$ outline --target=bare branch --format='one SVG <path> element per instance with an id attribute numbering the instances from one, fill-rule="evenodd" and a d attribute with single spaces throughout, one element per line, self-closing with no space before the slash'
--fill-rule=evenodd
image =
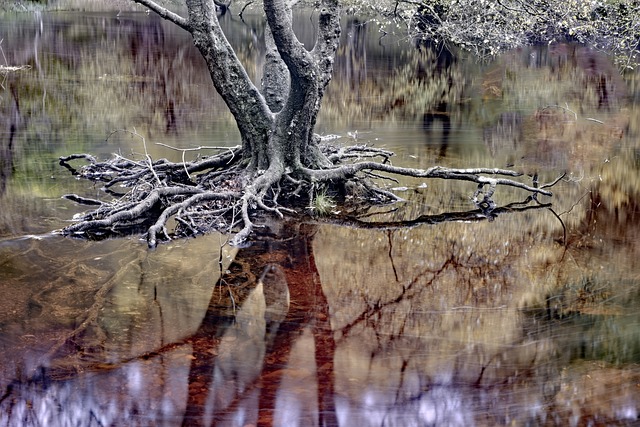
<path id="1" fill-rule="evenodd" d="M 359 171 L 372 170 L 381 171 L 399 175 L 409 176 L 419 178 L 436 178 L 460 180 L 474 182 L 483 185 L 502 185 L 520 188 L 533 193 L 539 193 L 550 197 L 552 193 L 542 188 L 538 188 L 531 186 L 509 179 L 490 178 L 482 175 L 488 174 L 493 175 L 520 176 L 523 174 L 515 171 L 492 168 L 454 169 L 437 166 L 425 170 L 409 168 L 398 167 L 387 164 L 382 164 L 374 162 L 363 162 L 343 166 L 332 169 L 320 170 L 304 169 L 303 172 L 314 180 L 320 180 L 325 181 L 335 179 L 343 179 L 355 176 Z"/>
<path id="2" fill-rule="evenodd" d="M 240 198 L 240 193 L 228 192 L 221 192 L 210 191 L 206 192 L 195 194 L 182 202 L 171 205 L 165 209 L 153 225 L 148 229 L 147 238 L 148 246 L 152 248 L 157 245 L 157 235 L 160 230 L 164 230 L 166 223 L 170 217 L 174 215 L 181 210 L 189 207 L 213 200 L 232 200 Z"/>
<path id="3" fill-rule="evenodd" d="M 229 147 L 207 146 L 201 146 L 183 149 L 175 147 L 162 143 L 156 143 L 156 145 L 163 146 L 170 149 L 182 152 L 182 163 L 185 172 L 189 179 L 191 179 L 189 168 L 187 167 L 187 163 L 185 158 L 186 152 L 193 151 L 198 151 L 206 149 L 219 150 L 229 150 L 232 155 L 234 154 L 233 149 L 241 149 L 241 146 Z"/>
<path id="4" fill-rule="evenodd" d="M 566 176 L 566 172 L 565 172 L 553 181 L 551 182 L 540 186 L 539 188 L 549 188 L 555 185 L 556 184 Z"/>
<path id="5" fill-rule="evenodd" d="M 81 232 L 92 229 L 107 229 L 120 222 L 133 221 L 137 221 L 144 217 L 144 214 L 153 208 L 160 201 L 163 196 L 174 195 L 185 195 L 199 193 L 203 193 L 203 190 L 192 187 L 162 187 L 154 190 L 145 198 L 135 205 L 133 208 L 117 212 L 105 218 L 79 222 L 70 226 L 65 228 L 65 234 L 71 234 Z"/>
<path id="6" fill-rule="evenodd" d="M 132 0 L 135 2 L 142 5 L 147 7 L 151 10 L 158 14 L 162 18 L 172 22 L 184 29 L 190 32 L 191 28 L 186 19 L 179 15 L 159 5 L 151 0 Z"/>
<path id="7" fill-rule="evenodd" d="M 249 7 L 252 3 L 253 5 L 254 1 L 248 1 L 242 8 L 238 15 L 242 20 L 244 12 L 248 6 Z"/>

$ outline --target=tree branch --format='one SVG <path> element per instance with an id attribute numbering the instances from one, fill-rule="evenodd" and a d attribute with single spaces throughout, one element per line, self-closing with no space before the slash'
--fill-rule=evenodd
<path id="1" fill-rule="evenodd" d="M 196 46 L 206 62 L 214 86 L 225 102 L 235 119 L 243 139 L 243 145 L 247 155 L 251 155 L 254 147 L 263 142 L 271 127 L 274 118 L 263 96 L 251 80 L 246 71 L 226 37 L 217 19 L 214 2 L 208 0 L 186 0 L 189 13 L 188 24 Z"/>
<path id="2" fill-rule="evenodd" d="M 321 5 L 322 7 L 320 12 L 318 33 L 315 45 L 312 51 L 313 55 L 316 59 L 321 72 L 319 77 L 325 87 L 331 79 L 333 66 L 333 62 L 339 43 L 341 30 L 340 19 L 340 7 L 337 0 L 323 0 Z"/>
<path id="3" fill-rule="evenodd" d="M 232 200 L 240 197 L 240 193 L 228 192 L 223 192 L 207 191 L 209 192 L 198 193 L 193 195 L 182 202 L 170 206 L 164 209 L 162 213 L 153 225 L 148 229 L 147 238 L 148 246 L 153 249 L 157 244 L 157 234 L 162 230 L 165 235 L 169 235 L 164 231 L 166 223 L 170 217 L 174 215 L 181 210 L 207 201 L 216 200 Z"/>
<path id="4" fill-rule="evenodd" d="M 155 189 L 143 200 L 135 204 L 133 208 L 119 211 L 105 218 L 101 219 L 82 221 L 71 225 L 65 229 L 65 233 L 70 234 L 92 229 L 100 229 L 109 228 L 119 222 L 139 220 L 145 217 L 142 215 L 152 209 L 161 199 L 164 196 L 186 194 L 184 195 L 203 193 L 203 190 L 193 187 L 161 187 Z"/>
<path id="5" fill-rule="evenodd" d="M 131 0 L 137 3 L 147 7 L 152 10 L 164 19 L 168 20 L 174 23 L 184 29 L 190 32 L 191 30 L 187 20 L 181 16 L 159 5 L 151 0 Z"/>
<path id="6" fill-rule="evenodd" d="M 347 179 L 354 176 L 359 172 L 367 170 L 371 170 L 386 172 L 394 174 L 419 178 L 435 178 L 460 180 L 474 182 L 478 184 L 491 186 L 500 185 L 510 186 L 520 188 L 530 192 L 551 196 L 551 192 L 543 189 L 527 185 L 511 179 L 491 178 L 482 175 L 495 175 L 520 176 L 523 174 L 510 170 L 506 170 L 494 168 L 455 169 L 436 166 L 425 170 L 409 168 L 398 167 L 387 164 L 382 164 L 374 162 L 362 162 L 349 165 L 340 166 L 333 169 L 315 170 L 305 168 L 301 169 L 302 173 L 315 180 L 327 181 L 334 179 Z"/>
<path id="7" fill-rule="evenodd" d="M 274 41 L 283 60 L 294 78 L 300 78 L 304 75 L 308 68 L 314 66 L 311 56 L 304 46 L 298 39 L 293 30 L 291 6 L 286 0 L 264 0 L 264 10 Z"/>

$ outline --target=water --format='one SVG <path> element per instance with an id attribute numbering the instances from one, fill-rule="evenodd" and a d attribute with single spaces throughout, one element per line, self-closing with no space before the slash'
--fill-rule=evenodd
<path id="1" fill-rule="evenodd" d="M 151 252 L 137 236 L 91 243 L 50 234 L 82 209 L 59 197 L 69 192 L 109 200 L 97 186 L 76 180 L 57 164 L 56 157 L 73 153 L 140 155 L 145 149 L 140 139 L 118 129 L 139 132 L 153 158 L 181 156 L 169 147 L 234 146 L 240 139 L 222 102 L 213 92 L 202 64 L 186 33 L 150 15 L 123 11 L 118 17 L 115 12 L 6 15 L 0 18 L 0 43 L 9 65 L 28 65 L 32 68 L 0 77 L 0 288 L 0 425 L 356 425 L 360 426 L 495 425 L 632 425 L 638 422 L 640 403 L 640 291 L 638 277 L 639 116 L 637 76 L 619 77 L 606 57 L 585 47 L 569 45 L 524 49 L 486 63 L 414 49 L 399 37 L 381 37 L 374 25 L 348 18 L 335 76 L 323 106 L 317 131 L 342 135 L 339 143 L 368 142 L 397 152 L 392 163 L 405 166 L 507 167 L 538 173 L 544 182 L 568 173 L 553 189 L 552 208 L 522 209 L 515 205 L 492 221 L 473 220 L 472 184 L 408 179 L 391 184 L 407 202 L 396 207 L 373 210 L 367 220 L 386 220 L 386 226 L 267 220 L 268 228 L 251 247 L 232 250 L 218 234 L 166 243 Z M 264 25 L 250 15 L 244 23 L 235 17 L 224 22 L 252 78 L 259 79 Z M 516 189 L 500 188 L 495 199 L 501 205 L 523 201 L 527 195 Z M 302 40 L 313 40 L 306 14 L 298 17 Z M 403 228 L 397 222 L 424 218 Z"/>

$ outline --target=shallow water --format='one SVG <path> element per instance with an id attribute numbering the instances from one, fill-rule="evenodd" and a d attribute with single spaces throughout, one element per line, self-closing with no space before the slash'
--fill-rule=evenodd
<path id="1" fill-rule="evenodd" d="M 562 45 L 511 52 L 489 64 L 409 46 L 399 35 L 382 37 L 373 24 L 346 18 L 342 46 L 317 131 L 341 135 L 340 143 L 367 142 L 395 151 L 394 164 L 407 166 L 512 167 L 551 181 L 565 171 L 551 198 L 539 198 L 552 207 L 512 205 L 528 197 L 515 188 L 499 188 L 495 202 L 509 209 L 487 221 L 469 200 L 475 188 L 462 182 L 410 180 L 389 184 L 407 203 L 370 211 L 367 221 L 386 221 L 386 227 L 331 221 L 265 221 L 269 228 L 249 248 L 231 249 L 218 233 L 164 244 L 152 252 L 136 237 L 90 242 L 50 234 L 82 209 L 59 197 L 70 192 L 106 200 L 110 197 L 90 183 L 75 180 L 55 160 L 61 155 L 84 151 L 105 157 L 111 154 L 181 157 L 172 147 L 235 146 L 240 140 L 224 104 L 213 92 L 202 63 L 185 32 L 141 12 L 9 14 L 0 17 L 0 40 L 8 65 L 28 65 L 32 68 L 0 77 L 0 289 L 0 425 L 372 425 L 634 425 L 640 416 L 640 271 L 637 266 L 640 126 L 637 76 L 620 77 L 606 57 L 583 46 Z M 259 80 L 264 25 L 250 15 L 245 22 L 227 18 L 230 37 L 253 78 Z M 312 38 L 306 15 L 298 17 L 300 37 L 308 43 Z M 417 219 L 408 227 L 397 222 Z"/>

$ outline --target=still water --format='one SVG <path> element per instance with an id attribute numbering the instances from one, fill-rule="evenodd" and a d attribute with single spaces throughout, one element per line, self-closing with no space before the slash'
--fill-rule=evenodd
<path id="1" fill-rule="evenodd" d="M 345 18 L 342 44 L 317 131 L 340 135 L 339 143 L 366 142 L 395 151 L 394 164 L 406 166 L 513 167 L 549 181 L 566 172 L 545 207 L 526 209 L 517 204 L 527 197 L 514 189 L 499 189 L 495 201 L 511 208 L 491 221 L 478 217 L 469 199 L 475 189 L 466 183 L 406 181 L 391 185 L 408 202 L 371 211 L 366 218 L 397 225 L 377 228 L 366 224 L 264 219 L 267 227 L 249 248 L 231 249 L 219 234 L 169 242 L 152 251 L 137 237 L 90 242 L 53 235 L 81 208 L 60 197 L 67 192 L 110 200 L 96 185 L 76 180 L 57 164 L 56 157 L 82 151 L 105 157 L 112 154 L 180 158 L 175 148 L 237 145 L 240 138 L 222 101 L 214 93 L 202 62 L 185 32 L 145 12 L 117 12 L 13 14 L 0 16 L 1 66 L 30 66 L 0 77 L 0 426 L 204 425 L 353 426 L 635 425 L 640 419 L 640 226 L 640 92 L 637 75 L 620 76 L 606 56 L 587 47 L 568 45 L 523 49 L 485 63 L 425 47 L 416 49 L 400 36 L 384 35 L 373 24 L 351 17 Z M 260 80 L 264 25 L 256 16 L 226 16 L 228 34 L 253 79 Z M 299 15 L 296 26 L 303 42 L 314 39 L 308 13 Z M 442 221 L 441 213 L 456 213 L 465 220 Z M 123 131 L 138 131 L 147 144 Z"/>

